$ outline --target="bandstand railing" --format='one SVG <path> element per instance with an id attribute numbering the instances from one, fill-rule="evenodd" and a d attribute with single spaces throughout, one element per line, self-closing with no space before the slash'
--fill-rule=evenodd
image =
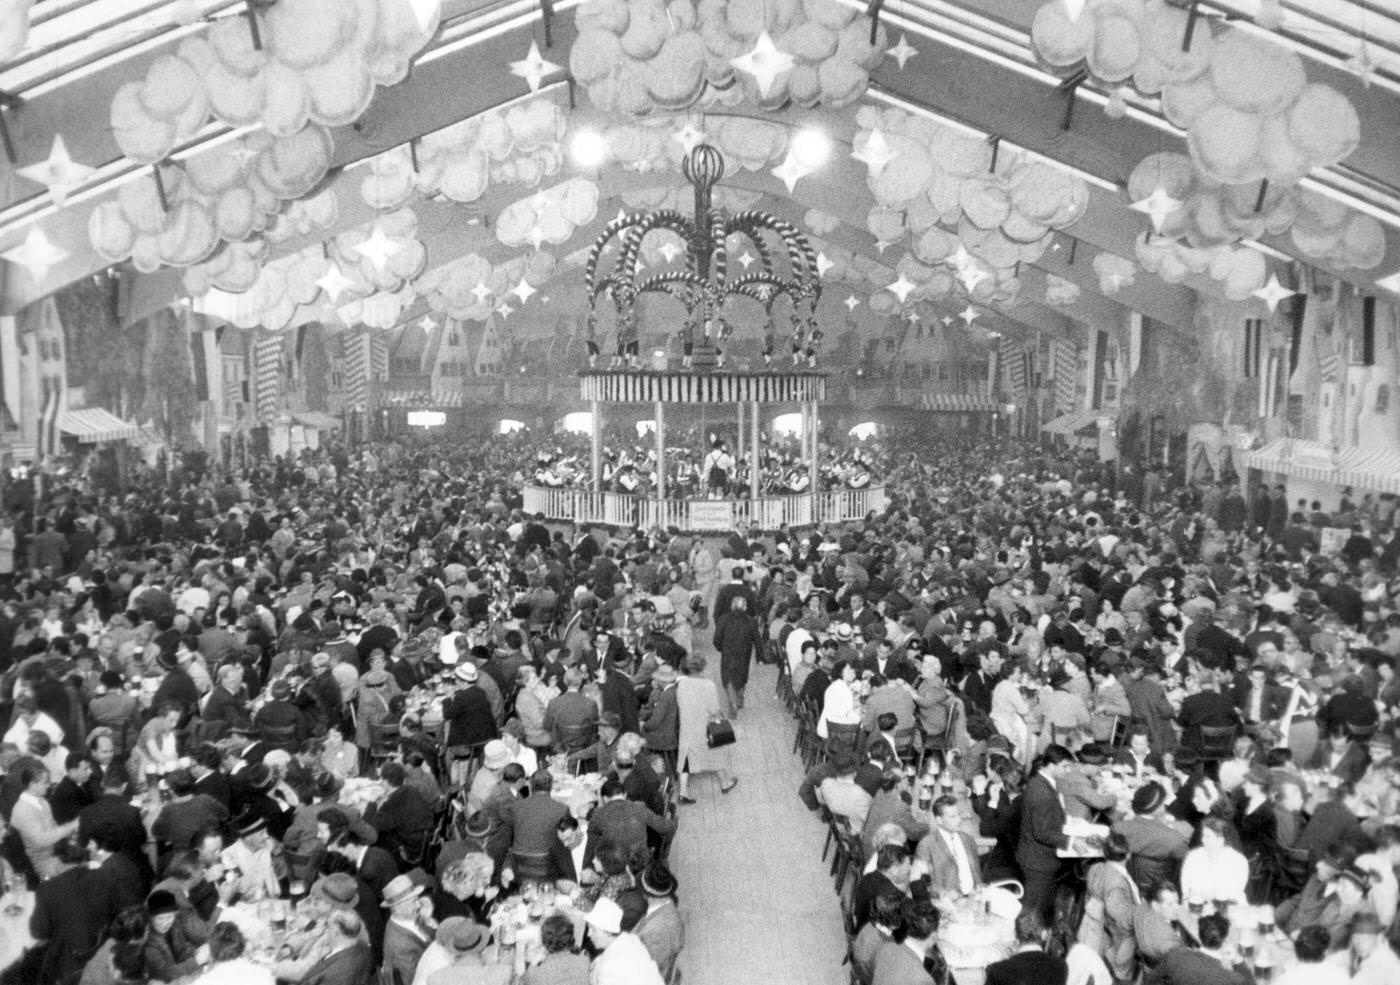
<path id="1" fill-rule="evenodd" d="M 721 532 L 755 524 L 764 529 L 855 521 L 865 518 L 871 511 L 882 512 L 887 504 L 884 487 L 875 486 L 857 490 L 843 489 L 804 494 L 730 499 L 663 499 L 566 487 L 525 486 L 522 491 L 525 512 L 543 515 L 551 520 L 634 528 L 675 528 L 689 532 Z"/>

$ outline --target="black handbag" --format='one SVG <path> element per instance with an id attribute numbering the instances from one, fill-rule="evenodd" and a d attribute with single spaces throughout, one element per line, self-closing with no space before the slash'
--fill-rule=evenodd
<path id="1" fill-rule="evenodd" d="M 729 721 L 722 718 L 710 720 L 707 724 L 707 744 L 709 748 L 718 748 L 736 743 L 736 737 L 733 726 Z"/>

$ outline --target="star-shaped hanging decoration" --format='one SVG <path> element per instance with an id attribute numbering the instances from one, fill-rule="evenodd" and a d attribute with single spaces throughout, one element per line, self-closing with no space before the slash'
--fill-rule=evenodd
<path id="1" fill-rule="evenodd" d="M 668 263 L 672 262 L 682 253 L 682 247 L 675 243 L 668 240 L 658 247 L 658 251 Z"/>
<path id="2" fill-rule="evenodd" d="M 1081 15 L 1086 5 L 1087 0 L 1064 0 L 1069 20 L 1075 23 Z"/>
<path id="3" fill-rule="evenodd" d="M 782 180 L 790 194 L 794 192 L 797 181 L 810 174 L 813 170 L 799 163 L 794 155 L 790 150 L 782 164 L 772 169 L 770 173 Z"/>
<path id="4" fill-rule="evenodd" d="M 673 134 L 672 138 L 680 144 L 685 154 L 689 154 L 696 146 L 706 141 L 707 135 L 703 128 L 698 127 L 692 122 L 688 121 L 685 126 Z"/>
<path id="5" fill-rule="evenodd" d="M 883 255 L 887 249 L 894 245 L 895 242 L 881 239 L 877 239 L 874 244 L 876 249 L 879 254 Z"/>
<path id="6" fill-rule="evenodd" d="M 523 276 L 518 284 L 512 289 L 510 293 L 517 297 L 522 305 L 528 302 L 529 298 L 538 292 L 532 287 Z"/>
<path id="7" fill-rule="evenodd" d="M 900 70 L 904 69 L 908 60 L 918 54 L 918 50 L 911 46 L 908 41 L 907 35 L 902 33 L 898 44 L 885 51 L 886 57 L 893 57 L 896 61 Z"/>
<path id="8" fill-rule="evenodd" d="M 816 258 L 816 265 L 819 278 L 824 278 L 826 274 L 835 264 L 827 258 L 824 252 L 819 252 Z"/>
<path id="9" fill-rule="evenodd" d="M 963 311 L 959 313 L 959 318 L 965 323 L 967 327 L 970 327 L 980 314 L 970 303 Z"/>
<path id="10" fill-rule="evenodd" d="M 48 158 L 40 163 L 17 169 L 19 175 L 44 186 L 48 189 L 56 206 L 63 207 L 68 191 L 91 175 L 95 168 L 72 161 L 62 136 L 55 135 Z"/>
<path id="11" fill-rule="evenodd" d="M 730 60 L 730 64 L 738 70 L 754 76 L 761 95 L 766 98 L 770 95 L 778 76 L 792 69 L 795 63 L 793 56 L 777 49 L 768 31 L 764 30 L 760 33 L 753 50 Z"/>
<path id="12" fill-rule="evenodd" d="M 494 309 L 496 313 L 500 315 L 503 319 L 507 319 L 515 310 L 508 303 L 503 301 Z"/>
<path id="13" fill-rule="evenodd" d="M 68 257 L 69 253 L 61 247 L 54 244 L 38 226 L 32 226 L 21 244 L 0 254 L 3 259 L 22 267 L 27 271 L 36 283 L 42 282 L 50 269 Z"/>
<path id="14" fill-rule="evenodd" d="M 470 292 L 476 299 L 478 304 L 485 304 L 492 295 L 491 289 L 483 282 L 479 282 Z"/>
<path id="15" fill-rule="evenodd" d="M 849 295 L 844 303 L 848 310 L 853 312 L 860 304 L 860 300 L 853 295 Z"/>
<path id="16" fill-rule="evenodd" d="M 941 322 L 944 327 L 950 327 L 954 319 L 950 316 L 946 315 L 942 317 Z"/>
<path id="17" fill-rule="evenodd" d="M 1172 197 L 1163 187 L 1158 185 L 1147 198 L 1131 203 L 1130 208 L 1149 216 L 1155 232 L 1160 234 L 1165 221 L 1172 213 L 1181 208 L 1184 203 Z"/>
<path id="18" fill-rule="evenodd" d="M 968 292 L 974 291 L 979 284 L 988 279 L 991 275 L 979 265 L 971 261 L 958 272 L 958 278 Z"/>
<path id="19" fill-rule="evenodd" d="M 880 129 L 874 129 L 858 147 L 852 151 L 851 157 L 866 164 L 872 176 L 878 176 L 895 155 Z"/>
<path id="20" fill-rule="evenodd" d="M 905 275 L 901 272 L 896 281 L 886 286 L 886 289 L 896 296 L 901 304 L 905 303 L 909 294 L 918 286 L 907 279 Z"/>
<path id="21" fill-rule="evenodd" d="M 747 250 L 739 256 L 736 261 L 746 270 L 754 263 L 756 262 L 756 258 Z"/>
<path id="22" fill-rule="evenodd" d="M 1400 294 L 1400 269 L 1398 271 L 1376 281 L 1376 286 L 1393 293 Z"/>
<path id="23" fill-rule="evenodd" d="M 951 264 L 955 270 L 960 271 L 973 262 L 973 257 L 966 249 L 964 245 L 960 243 L 956 251 L 947 258 L 947 262 Z"/>
<path id="24" fill-rule="evenodd" d="M 427 334 L 429 334 L 438 327 L 438 322 L 429 315 L 425 315 L 418 323 L 419 327 Z"/>
<path id="25" fill-rule="evenodd" d="M 1356 54 L 1347 60 L 1344 64 L 1346 69 L 1360 80 L 1365 88 L 1370 88 L 1377 65 L 1371 54 L 1369 43 L 1363 40 Z"/>
<path id="26" fill-rule="evenodd" d="M 354 247 L 355 251 L 370 261 L 377 271 L 383 271 L 389 258 L 400 252 L 402 247 L 387 236 L 381 226 L 376 223 L 370 236 Z"/>
<path id="27" fill-rule="evenodd" d="M 338 263 L 332 259 L 320 278 L 315 282 L 325 294 L 330 304 L 337 304 L 342 294 L 355 285 L 350 278 L 346 277 Z"/>
<path id="28" fill-rule="evenodd" d="M 532 93 L 537 93 L 543 77 L 563 70 L 560 66 L 542 58 L 539 48 L 538 43 L 532 40 L 531 46 L 525 59 L 510 63 L 510 73 L 524 79 Z"/>
<path id="29" fill-rule="evenodd" d="M 1275 312 L 1280 302 L 1298 293 L 1283 286 L 1279 281 L 1276 274 L 1271 273 L 1269 280 L 1265 286 L 1251 292 L 1252 296 L 1264 301 L 1271 313 Z"/>

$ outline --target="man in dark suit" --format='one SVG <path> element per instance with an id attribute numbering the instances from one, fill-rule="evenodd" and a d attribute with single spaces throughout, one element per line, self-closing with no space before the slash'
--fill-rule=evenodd
<path id="1" fill-rule="evenodd" d="M 647 831 L 653 831 L 662 838 L 676 831 L 676 822 L 650 810 L 643 804 L 627 799 L 622 783 L 615 777 L 608 777 L 601 788 L 601 803 L 589 820 L 589 832 L 601 844 L 610 844 L 618 847 L 627 855 L 647 845 Z"/>
<path id="2" fill-rule="evenodd" d="M 105 831 L 120 853 L 134 864 L 140 874 L 141 895 L 143 899 L 155 879 L 149 857 L 145 849 L 148 833 L 140 810 L 129 802 L 126 796 L 127 785 L 123 776 L 110 771 L 104 778 L 103 795 L 79 813 L 78 844 L 85 845 L 100 831 Z"/>
<path id="3" fill-rule="evenodd" d="M 960 685 L 960 689 L 964 697 L 983 712 L 990 714 L 992 690 L 1000 679 L 1003 660 L 1002 654 L 996 650 L 988 650 L 980 654 L 978 668 L 969 672 L 963 679 Z"/>
<path id="4" fill-rule="evenodd" d="M 909 883 L 911 864 L 911 856 L 905 844 L 886 844 L 877 849 L 876 869 L 861 876 L 855 887 L 852 898 L 852 917 L 858 930 L 869 922 L 874 900 L 884 895 L 910 896 Z"/>
<path id="5" fill-rule="evenodd" d="M 1233 702 L 1248 732 L 1252 734 L 1258 731 L 1260 726 L 1277 723 L 1286 708 L 1289 696 L 1289 691 L 1272 681 L 1267 668 L 1261 664 L 1255 664 L 1250 669 L 1244 683 L 1235 689 Z"/>
<path id="6" fill-rule="evenodd" d="M 69 752 L 65 760 L 65 775 L 48 795 L 55 822 L 60 825 L 65 824 L 77 817 L 82 809 L 88 806 L 95 800 L 88 784 L 92 771 L 91 759 L 86 753 L 79 751 Z"/>
<path id="7" fill-rule="evenodd" d="M 196 795 L 203 794 L 232 811 L 233 803 L 233 790 L 229 779 L 222 771 L 222 755 L 217 747 L 208 743 L 203 743 L 194 751 L 190 770 L 195 779 L 194 791 Z"/>
<path id="8" fill-rule="evenodd" d="M 875 952 L 870 980 L 873 985 L 934 985 L 934 979 L 925 968 L 919 954 L 926 952 L 938 937 L 939 915 L 932 902 L 925 900 L 905 900 L 900 914 L 904 933 L 903 942 L 888 940 L 881 944 Z"/>
<path id="9" fill-rule="evenodd" d="M 475 664 L 465 660 L 456 667 L 455 675 L 462 686 L 447 701 L 443 709 L 443 717 L 448 726 L 447 743 L 448 747 L 466 747 L 481 744 L 499 737 L 499 731 L 487 694 L 478 684 L 479 672 Z"/>
<path id="10" fill-rule="evenodd" d="M 1068 978 L 1068 966 L 1063 959 L 1053 957 L 1045 953 L 1044 945 L 1048 935 L 1043 919 L 1035 909 L 1023 908 L 1014 923 L 1018 950 L 1009 957 L 987 966 L 985 985 L 1065 985 Z"/>
<path id="11" fill-rule="evenodd" d="M 549 848 L 547 860 L 547 878 L 561 892 L 570 892 L 579 886 L 597 882 L 597 876 L 592 864 L 598 841 L 588 833 L 571 814 L 565 814 L 556 825 L 556 836 Z"/>
<path id="12" fill-rule="evenodd" d="M 63 839 L 54 850 L 63 870 L 40 883 L 35 893 L 34 909 L 29 922 L 30 932 L 42 954 L 37 980 L 43 982 L 75 981 L 100 945 L 110 920 L 104 894 L 93 891 L 102 882 L 97 872 L 85 866 L 86 852 L 68 839 Z"/>
<path id="13" fill-rule="evenodd" d="M 360 938 L 365 926 L 359 916 L 352 910 L 333 909 L 326 919 L 325 927 L 327 955 L 310 968 L 301 980 L 302 985 L 368 985 L 371 979 L 372 959 L 370 948 Z"/>
<path id="14" fill-rule="evenodd" d="M 558 841 L 558 823 L 570 813 L 565 805 L 551 796 L 552 775 L 542 768 L 529 779 L 530 795 L 510 801 L 502 812 L 505 826 L 510 836 L 511 860 L 506 867 L 527 877 L 544 872 L 548 865 L 548 857 L 552 848 Z"/>
<path id="15" fill-rule="evenodd" d="M 1145 728 L 1136 727 L 1130 732 L 1127 745 L 1113 753 L 1112 764 L 1127 767 L 1139 778 L 1147 771 L 1163 772 L 1163 762 L 1159 754 L 1151 750 L 1149 734 Z"/>
<path id="16" fill-rule="evenodd" d="M 622 783 L 627 798 L 643 804 L 650 810 L 659 814 L 663 812 L 665 807 L 662 795 L 662 781 L 653 768 L 647 755 L 639 755 L 634 746 L 620 744 L 613 757 L 613 772 Z"/>
<path id="17" fill-rule="evenodd" d="M 1157 965 L 1148 972 L 1145 981 L 1151 985 L 1248 985 L 1253 980 L 1250 976 L 1229 966 L 1222 961 L 1220 951 L 1229 933 L 1230 925 L 1224 916 L 1213 914 L 1201 917 L 1198 927 L 1199 949 L 1181 945 L 1170 950 Z"/>
<path id="18" fill-rule="evenodd" d="M 1202 689 L 1184 698 L 1177 716 L 1177 722 L 1181 727 L 1181 745 L 1200 751 L 1202 744 L 1201 728 L 1205 726 L 1214 727 L 1223 727 L 1235 724 L 1239 718 L 1231 701 L 1218 691 L 1212 677 L 1206 674 L 1202 681 Z"/>
<path id="19" fill-rule="evenodd" d="M 419 789 L 407 784 L 407 771 L 401 763 L 389 762 L 381 768 L 381 777 L 389 788 L 389 793 L 381 803 L 370 807 L 364 819 L 378 831 L 377 845 L 391 852 L 399 852 L 408 858 L 417 858 L 431 832 L 433 824 L 433 809 Z"/>
<path id="20" fill-rule="evenodd" d="M 1073 761 L 1073 755 L 1062 746 L 1053 743 L 1042 753 L 1040 770 L 1027 782 L 1022 799 L 1022 822 L 1019 842 L 1016 851 L 1016 860 L 1024 873 L 1022 909 L 1033 911 L 1043 918 L 1052 898 L 1054 886 L 1063 862 L 1057 853 L 1068 846 L 1068 839 L 1063 832 L 1066 819 L 1066 812 L 1056 785 L 1058 778 Z"/>

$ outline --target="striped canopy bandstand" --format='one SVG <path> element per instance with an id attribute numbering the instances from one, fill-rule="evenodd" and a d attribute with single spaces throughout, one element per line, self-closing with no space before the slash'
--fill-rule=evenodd
<path id="1" fill-rule="evenodd" d="M 608 403 L 719 404 L 755 403 L 768 404 L 823 400 L 826 396 L 826 375 L 819 373 L 719 373 L 616 371 L 581 373 L 581 396 L 586 400 Z"/>
<path id="2" fill-rule="evenodd" d="M 971 394 L 930 393 L 921 395 L 920 403 L 921 410 L 939 412 L 971 413 L 978 412 L 988 413 L 998 411 L 998 406 L 991 396 Z"/>

